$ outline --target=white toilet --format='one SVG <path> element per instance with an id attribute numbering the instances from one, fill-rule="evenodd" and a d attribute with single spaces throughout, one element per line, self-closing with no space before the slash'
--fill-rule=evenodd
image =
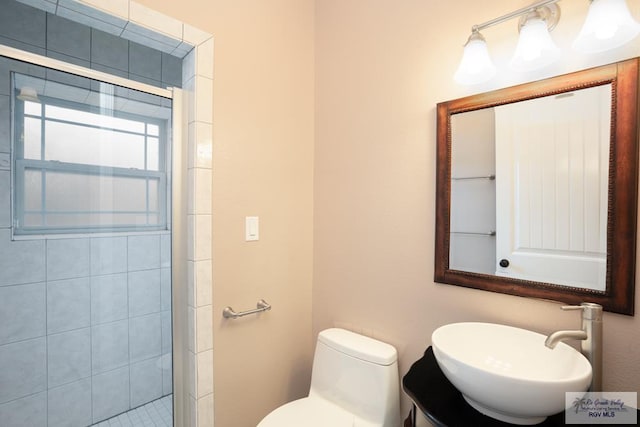
<path id="1" fill-rule="evenodd" d="M 318 336 L 314 359 L 309 396 L 286 404 L 274 410 L 261 421 L 257 427 L 397 427 L 401 425 L 399 409 L 399 382 L 396 349 L 390 345 L 346 330 L 334 328 L 322 331 Z"/>

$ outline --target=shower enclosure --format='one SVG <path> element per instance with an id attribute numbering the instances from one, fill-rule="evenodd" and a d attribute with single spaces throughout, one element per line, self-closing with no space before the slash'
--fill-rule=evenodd
<path id="1" fill-rule="evenodd" d="M 0 57 L 0 190 L 0 421 L 3 426 L 38 426 L 143 425 L 173 426 L 171 235 L 172 129 L 172 92 L 45 58 L 33 62 L 17 55 Z"/>

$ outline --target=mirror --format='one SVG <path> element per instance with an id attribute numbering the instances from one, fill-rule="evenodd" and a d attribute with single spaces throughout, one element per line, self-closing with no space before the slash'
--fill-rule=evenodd
<path id="1" fill-rule="evenodd" d="M 608 311 L 633 315 L 634 305 L 638 162 L 638 95 L 639 61 L 634 59 L 553 78 L 441 103 L 437 106 L 437 173 L 435 281 L 503 293 L 554 300 L 572 304 L 588 301 L 599 303 Z"/>

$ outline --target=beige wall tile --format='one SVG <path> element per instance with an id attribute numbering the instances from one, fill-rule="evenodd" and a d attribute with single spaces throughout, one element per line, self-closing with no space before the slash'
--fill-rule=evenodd
<path id="1" fill-rule="evenodd" d="M 207 350 L 211 350 L 213 347 L 213 309 L 211 305 L 196 308 L 196 323 L 197 327 L 196 336 L 196 351 L 201 352 Z"/>
<path id="2" fill-rule="evenodd" d="M 207 350 L 197 354 L 197 386 L 198 398 L 202 397 L 213 392 L 213 381 L 214 377 L 213 372 L 213 350 Z"/>
<path id="3" fill-rule="evenodd" d="M 92 7 L 98 9 L 111 15 L 125 20 L 129 20 L 129 0 L 79 0 L 80 2 Z"/>
<path id="4" fill-rule="evenodd" d="M 208 305 L 212 303 L 212 260 L 195 261 L 195 275 L 196 287 L 195 296 L 196 308 L 204 305 Z"/>
<path id="5" fill-rule="evenodd" d="M 129 21 L 136 23 L 159 33 L 167 35 L 178 40 L 182 40 L 183 32 L 183 24 L 178 20 L 141 4 L 136 2 L 131 1 L 129 5 Z"/>
<path id="6" fill-rule="evenodd" d="M 212 393 L 203 397 L 199 398 L 197 402 L 198 416 L 198 427 L 212 427 L 214 424 L 214 397 Z"/>

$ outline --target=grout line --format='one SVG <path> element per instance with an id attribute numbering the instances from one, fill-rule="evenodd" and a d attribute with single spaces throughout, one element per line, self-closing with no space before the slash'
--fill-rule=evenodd
<path id="1" fill-rule="evenodd" d="M 0 403 L 0 406 L 2 406 L 19 400 L 28 398 L 33 397 L 39 394 L 43 393 L 47 394 L 48 390 L 45 389 L 22 396 Z M 45 398 L 46 400 L 46 395 Z"/>
<path id="2" fill-rule="evenodd" d="M 128 371 L 128 385 L 129 383 L 128 392 L 128 405 L 131 409 L 131 357 L 130 332 L 130 307 L 129 294 L 130 296 L 129 287 L 129 236 L 126 237 L 125 257 L 127 274 L 126 272 L 127 290 L 126 308 L 127 318 L 127 346 L 128 360 L 127 360 L 129 368 Z M 128 61 L 127 59 L 128 68 L 130 67 L 129 62 L 130 54 L 129 49 L 130 43 L 128 43 Z"/>
<path id="3" fill-rule="evenodd" d="M 47 269 L 48 253 L 47 249 L 48 245 L 48 240 L 44 240 L 44 272 L 45 280 L 44 284 L 45 288 L 44 290 L 45 294 L 45 381 L 46 387 L 45 391 L 46 407 L 46 424 L 49 425 L 49 345 L 48 322 L 49 313 L 48 306 L 48 273 Z M 48 19 L 45 22 L 45 32 L 46 30 L 46 26 Z M 45 44 L 47 38 L 45 36 Z"/>
<path id="4" fill-rule="evenodd" d="M 173 425 L 172 415 L 172 407 L 167 408 L 164 401 L 170 401 L 174 394 L 169 394 L 142 405 L 93 424 L 90 427 L 98 426 L 103 424 L 110 426 L 122 426 L 127 424 L 122 422 L 125 418 L 131 425 L 136 427 L 150 424 L 162 427 Z M 159 411 L 158 407 L 164 408 L 166 411 Z M 161 421 L 160 425 L 155 421 Z"/>
<path id="5" fill-rule="evenodd" d="M 89 336 L 90 370 L 91 385 L 90 386 L 90 404 L 91 422 L 93 423 L 94 419 L 94 415 L 93 411 L 94 405 L 94 385 L 93 378 L 94 374 L 93 369 L 93 362 L 94 358 L 93 351 L 93 338 L 92 319 L 93 315 L 92 308 L 92 281 L 89 277 Z M 90 238 L 88 243 L 89 249 L 89 273 L 91 273 L 92 246 Z M 90 58 L 92 52 L 90 47 Z M 91 35 L 93 32 L 91 30 Z M 92 43 L 89 45 L 92 46 Z"/>

